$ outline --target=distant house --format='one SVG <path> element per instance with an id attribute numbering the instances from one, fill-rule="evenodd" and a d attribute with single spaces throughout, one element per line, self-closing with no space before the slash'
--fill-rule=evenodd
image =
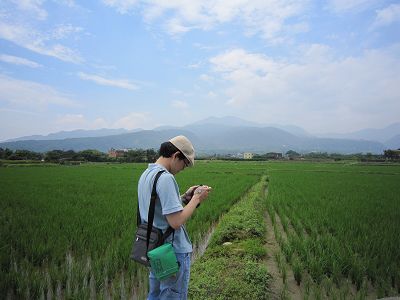
<path id="1" fill-rule="evenodd" d="M 396 160 L 400 159 L 400 149 L 394 150 L 392 150 L 388 149 L 390 150 L 385 150 L 384 153 L 385 158 L 388 159 L 392 160 Z"/>
<path id="2" fill-rule="evenodd" d="M 116 149 L 112 148 L 108 151 L 108 155 L 110 158 L 114 158 L 125 157 L 127 153 L 130 150 L 126 149 Z"/>
<path id="3" fill-rule="evenodd" d="M 243 158 L 246 159 L 253 159 L 253 153 L 248 152 L 244 152 L 246 153 L 243 153 Z"/>
<path id="4" fill-rule="evenodd" d="M 266 158 L 269 159 L 281 159 L 283 158 L 283 154 L 282 153 L 272 152 L 268 152 L 270 153 L 266 153 Z"/>

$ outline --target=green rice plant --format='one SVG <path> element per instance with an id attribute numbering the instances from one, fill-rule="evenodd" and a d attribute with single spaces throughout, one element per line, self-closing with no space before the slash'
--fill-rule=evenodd
<path id="1" fill-rule="evenodd" d="M 268 213 L 270 218 L 273 225 L 275 226 L 276 221 L 275 218 L 275 211 L 273 207 L 273 206 L 270 201 L 267 200 L 266 202 L 267 210 Z"/>
<path id="2" fill-rule="evenodd" d="M 283 282 L 286 283 L 287 281 L 287 267 L 284 256 L 280 253 L 282 252 L 276 252 L 274 255 L 275 260 L 277 263 L 278 269 L 282 277 Z"/>
<path id="3" fill-rule="evenodd" d="M 318 286 L 315 286 L 315 284 L 312 288 L 312 298 L 316 300 L 320 300 L 323 299 L 322 289 Z"/>
<path id="4" fill-rule="evenodd" d="M 310 277 L 310 275 L 309 277 L 307 273 L 307 277 L 306 275 L 304 281 L 304 286 L 305 296 L 309 297 L 311 294 L 312 281 Z"/>
<path id="5" fill-rule="evenodd" d="M 30 296 L 29 298 L 56 297 L 59 292 L 71 298 L 89 298 L 93 295 L 124 295 L 128 297 L 138 281 L 143 283 L 135 287 L 135 291 L 141 293 L 147 291 L 147 271 L 143 270 L 129 259 L 136 224 L 137 182 L 146 165 L 142 164 L 89 164 L 78 166 L 32 166 L 0 168 L 0 224 L 2 240 L 0 238 L 0 295 L 10 294 L 14 298 Z M 209 230 L 210 226 L 214 223 L 237 202 L 241 195 L 257 182 L 265 171 L 265 165 L 248 162 L 243 163 L 199 162 L 195 167 L 177 175 L 177 179 L 182 191 L 195 184 L 206 184 L 212 186 L 213 190 L 206 202 L 200 207 L 186 226 L 195 244 L 199 237 Z M 122 282 L 121 272 L 125 276 Z"/>
<path id="6" fill-rule="evenodd" d="M 284 242 L 284 240 L 282 236 L 282 233 L 279 231 L 278 226 L 275 222 L 273 225 L 274 234 L 275 238 L 280 246 L 281 248 Z"/>
<path id="7" fill-rule="evenodd" d="M 284 281 L 284 285 L 280 293 L 279 298 L 279 299 L 283 300 L 287 300 L 290 299 L 289 293 L 289 289 L 286 281 Z"/>
<path id="8" fill-rule="evenodd" d="M 306 162 L 292 163 L 269 163 L 268 175 L 270 179 L 269 192 L 267 200 L 283 220 L 283 215 L 288 218 L 288 224 L 292 224 L 297 235 L 301 234 L 301 242 L 288 233 L 288 242 L 302 263 L 305 270 L 309 272 L 318 285 L 324 276 L 331 277 L 337 286 L 341 287 L 347 278 L 351 279 L 356 287 L 361 291 L 364 278 L 368 277 L 375 291 L 379 289 L 382 295 L 400 295 L 397 273 L 400 274 L 400 255 L 398 249 L 400 242 L 400 198 L 396 188 L 400 178 L 400 166 L 386 166 L 310 163 Z M 285 244 L 281 250 L 289 254 L 288 248 Z M 283 228 L 286 221 L 282 221 Z"/>
<path id="9" fill-rule="evenodd" d="M 289 242 L 283 242 L 281 249 L 285 257 L 287 262 L 290 263 L 291 263 L 294 251 L 292 247 Z"/>
<path id="10" fill-rule="evenodd" d="M 325 293 L 326 297 L 330 298 L 332 294 L 333 290 L 333 285 L 332 279 L 326 276 L 325 276 L 322 281 L 321 286 L 323 289 Z"/>
<path id="11" fill-rule="evenodd" d="M 303 236 L 303 227 L 300 221 L 297 216 L 293 216 L 290 220 L 293 227 L 295 231 L 298 236 Z"/>
<path id="12" fill-rule="evenodd" d="M 310 274 L 314 281 L 318 284 L 320 284 L 322 280 L 324 274 L 323 273 L 323 268 L 321 262 L 322 261 L 315 257 L 313 257 L 309 262 L 309 270 Z"/>
<path id="13" fill-rule="evenodd" d="M 284 267 L 284 258 L 282 254 L 280 253 L 282 252 L 276 252 L 274 255 L 275 260 L 277 264 L 279 270 L 282 274 L 282 271 Z"/>
<path id="14" fill-rule="evenodd" d="M 281 218 L 281 223 L 285 233 L 288 234 L 289 234 L 289 223 L 287 217 L 284 215 L 282 215 Z"/>
<path id="15" fill-rule="evenodd" d="M 293 261 L 292 263 L 293 267 L 292 266 L 293 270 L 294 278 L 296 281 L 297 285 L 300 285 L 302 281 L 302 278 L 303 266 L 300 260 L 296 257 Z"/>

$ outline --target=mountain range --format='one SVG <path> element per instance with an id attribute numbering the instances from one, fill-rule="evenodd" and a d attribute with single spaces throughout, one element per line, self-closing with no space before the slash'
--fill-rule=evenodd
<path id="1" fill-rule="evenodd" d="M 81 151 L 87 149 L 95 149 L 105 152 L 112 148 L 118 149 L 123 148 L 153 148 L 158 149 L 160 143 L 174 136 L 182 134 L 188 137 L 193 143 L 198 154 L 250 152 L 258 153 L 275 152 L 285 152 L 292 150 L 303 152 L 356 153 L 381 153 L 386 149 L 400 148 L 400 123 L 396 123 L 382 129 L 367 129 L 346 134 L 329 134 L 322 136 L 314 136 L 298 126 L 270 124 L 261 124 L 234 117 L 225 117 L 221 118 L 211 117 L 182 127 L 164 126 L 149 130 L 138 129 L 130 131 L 122 129 L 77 130 L 73 131 L 53 133 L 46 136 L 29 136 L 7 141 L 0 143 L 0 148 L 21 149 L 42 152 L 56 149 Z"/>

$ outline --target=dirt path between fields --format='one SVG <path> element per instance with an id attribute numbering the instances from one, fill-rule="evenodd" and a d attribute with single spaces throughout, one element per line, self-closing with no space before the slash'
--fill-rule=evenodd
<path id="1" fill-rule="evenodd" d="M 266 263 L 268 271 L 271 276 L 270 287 L 272 299 L 303 299 L 303 292 L 294 279 L 293 273 L 290 266 L 286 265 L 287 273 L 285 283 L 283 276 L 280 271 L 276 258 L 276 254 L 281 253 L 281 249 L 275 236 L 272 222 L 268 212 L 265 212 L 264 216 L 267 228 L 266 233 L 266 242 L 265 246 L 267 251 Z M 280 232 L 285 236 L 280 220 L 276 214 L 275 218 Z M 268 195 L 268 187 L 266 187 L 264 193 L 264 200 Z"/>

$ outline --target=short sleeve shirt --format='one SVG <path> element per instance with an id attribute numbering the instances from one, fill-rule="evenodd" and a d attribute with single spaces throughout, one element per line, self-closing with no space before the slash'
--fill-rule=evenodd
<path id="1" fill-rule="evenodd" d="M 173 175 L 167 171 L 164 167 L 158 164 L 149 164 L 147 169 L 144 171 L 139 180 L 138 187 L 138 199 L 141 218 L 141 222 L 147 222 L 151 194 L 155 177 L 159 171 L 164 170 L 165 172 L 159 177 L 156 188 L 158 196 L 156 201 L 153 225 L 165 232 L 169 225 L 166 218 L 166 215 L 181 211 L 183 210 L 182 201 L 180 198 L 179 189 L 178 185 Z M 192 245 L 184 225 L 182 225 L 179 229 L 175 230 L 175 234 L 173 244 L 176 253 L 187 253 L 192 252 Z M 165 241 L 170 242 L 172 241 L 172 233 Z"/>

